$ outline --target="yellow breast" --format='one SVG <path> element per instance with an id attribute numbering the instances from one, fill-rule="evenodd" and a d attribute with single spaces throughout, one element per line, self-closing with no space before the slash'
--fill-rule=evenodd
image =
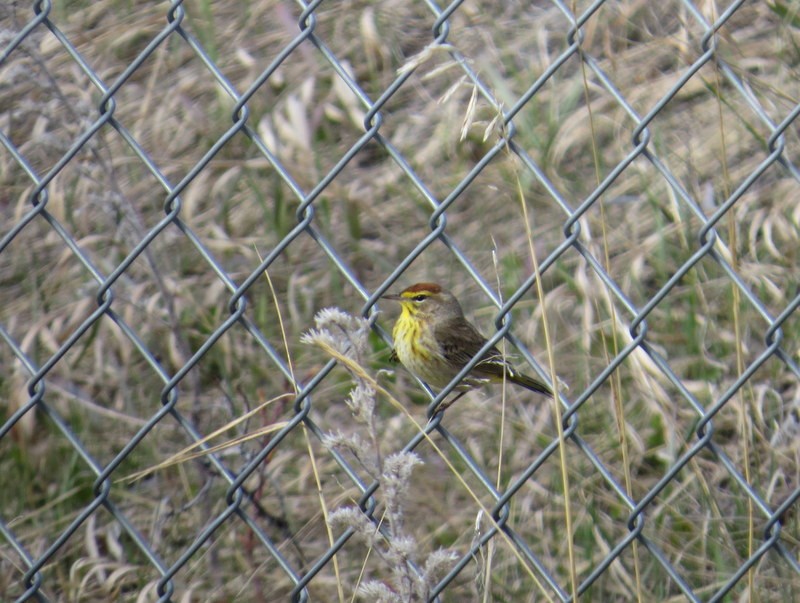
<path id="1" fill-rule="evenodd" d="M 433 334 L 433 330 L 404 311 L 398 319 L 393 330 L 394 348 L 400 362 L 409 370 L 431 386 L 439 388 L 444 387 L 457 373 L 447 363 Z"/>

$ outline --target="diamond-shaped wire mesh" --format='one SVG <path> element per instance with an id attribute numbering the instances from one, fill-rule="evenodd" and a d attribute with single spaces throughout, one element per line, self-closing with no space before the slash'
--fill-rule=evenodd
<path id="1" fill-rule="evenodd" d="M 800 599 L 800 366 L 800 225 L 798 11 L 797 2 L 452 2 L 107 2 L 13 2 L 0 7 L 0 175 L 2 199 L 0 318 L 3 418 L 0 430 L 0 590 L 3 601 L 207 601 L 364 600 L 735 600 L 784 601 Z M 433 393 L 400 368 L 387 376 L 392 310 L 379 297 L 418 281 L 436 281 L 458 294 L 474 321 L 527 372 L 561 381 L 558 402 L 497 386 L 469 394 L 443 413 L 432 413 L 454 385 Z M 300 341 L 318 310 L 332 305 L 371 321 L 363 366 L 387 390 L 377 395 L 371 433 L 381 478 L 355 450 L 333 445 L 331 435 L 369 447 L 346 400 L 353 382 L 343 363 Z M 415 452 L 422 465 L 404 465 L 399 451 Z M 353 513 L 350 524 L 329 520 L 341 508 Z"/>

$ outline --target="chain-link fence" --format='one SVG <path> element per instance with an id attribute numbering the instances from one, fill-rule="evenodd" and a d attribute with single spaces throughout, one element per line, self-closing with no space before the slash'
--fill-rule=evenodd
<path id="1" fill-rule="evenodd" d="M 800 12 L 797 2 L 452 2 L 172 2 L 108 2 L 14 2 L 0 8 L 0 133 L 3 403 L 0 586 L 4 600 L 197 601 L 349 600 L 359 591 L 366 600 L 796 600 L 800 597 L 798 289 L 800 173 L 796 167 Z M 456 291 L 489 338 L 530 372 L 562 381 L 558 404 L 498 386 L 463 398 L 445 412 L 429 416 L 450 390 L 432 393 L 401 369 L 386 377 L 391 311 L 380 296 L 429 279 Z M 376 387 L 373 414 L 360 424 L 346 364 L 299 342 L 326 305 L 368 317 L 376 333 L 363 344 L 361 384 Z"/>

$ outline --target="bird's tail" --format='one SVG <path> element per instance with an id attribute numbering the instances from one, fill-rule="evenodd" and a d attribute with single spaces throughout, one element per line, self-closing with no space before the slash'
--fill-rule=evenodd
<path id="1" fill-rule="evenodd" d="M 506 378 L 511 382 L 521 386 L 531 391 L 545 395 L 549 397 L 553 397 L 553 391 L 548 385 L 538 380 L 510 369 L 507 371 Z"/>

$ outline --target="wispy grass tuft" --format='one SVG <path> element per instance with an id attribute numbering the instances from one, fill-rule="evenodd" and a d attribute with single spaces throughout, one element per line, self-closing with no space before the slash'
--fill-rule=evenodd
<path id="1" fill-rule="evenodd" d="M 364 600 L 389 603 L 427 601 L 431 590 L 458 557 L 456 551 L 441 549 L 424 556 L 415 537 L 406 524 L 406 507 L 409 496 L 413 469 L 423 461 L 413 452 L 395 452 L 386 456 L 381 449 L 381 436 L 376 409 L 376 390 L 372 381 L 360 372 L 351 370 L 354 386 L 345 402 L 362 434 L 356 432 L 346 436 L 339 432 L 326 434 L 323 440 L 326 446 L 350 453 L 370 478 L 380 485 L 375 496 L 383 510 L 383 517 L 376 526 L 358 505 L 338 509 L 329 515 L 328 521 L 332 526 L 354 530 L 354 534 L 367 544 L 369 553 L 374 552 L 382 559 L 392 574 L 391 586 L 379 580 L 367 580 L 358 584 L 356 591 Z M 319 312 L 315 318 L 316 328 L 303 335 L 302 342 L 333 350 L 357 364 L 364 361 L 370 327 L 369 321 L 354 317 L 334 308 L 329 308 Z"/>

